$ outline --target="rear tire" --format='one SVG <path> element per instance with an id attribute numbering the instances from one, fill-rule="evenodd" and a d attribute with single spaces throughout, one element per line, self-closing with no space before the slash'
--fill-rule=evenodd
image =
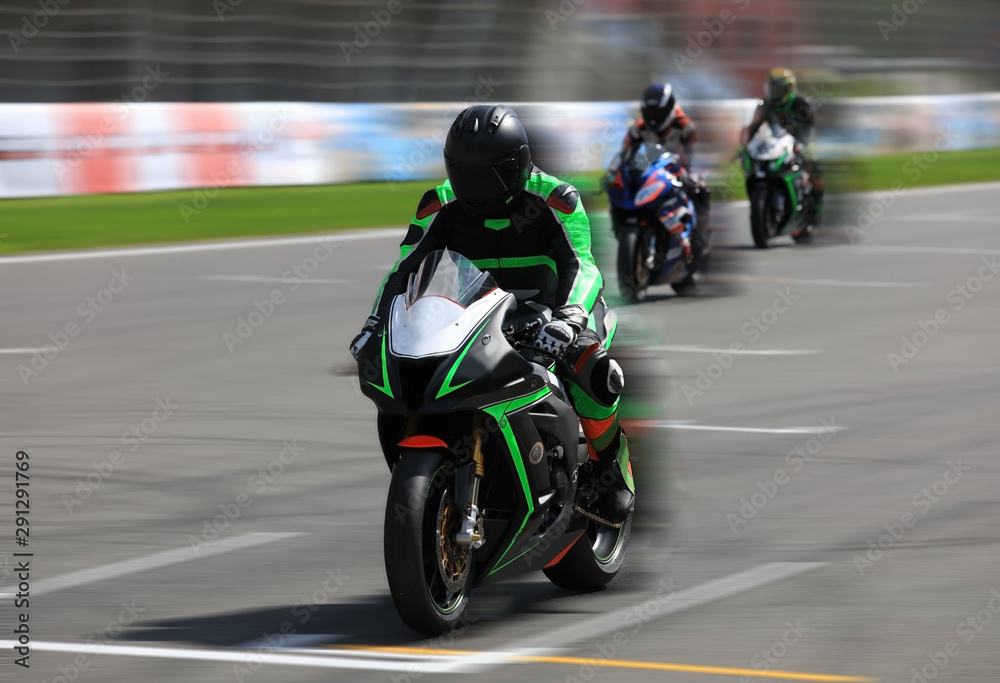
<path id="1" fill-rule="evenodd" d="M 671 286 L 677 296 L 682 297 L 692 296 L 697 293 L 698 286 L 699 282 L 696 278 L 694 273 L 690 273 L 681 280 L 671 284 Z"/>
<path id="2" fill-rule="evenodd" d="M 645 299 L 650 279 L 650 274 L 646 266 L 639 230 L 633 226 L 625 229 L 621 232 L 618 248 L 617 268 L 620 293 L 624 300 L 629 303 L 638 303 Z"/>
<path id="3" fill-rule="evenodd" d="M 617 529 L 588 520 L 586 531 L 574 544 L 558 564 L 542 570 L 546 577 L 557 586 L 570 590 L 591 591 L 603 588 L 617 575 L 624 563 L 626 557 L 631 534 L 633 511 L 621 527 Z"/>
<path id="4" fill-rule="evenodd" d="M 793 233 L 792 236 L 796 244 L 807 244 L 813 241 L 814 227 L 812 223 L 809 223 L 800 230 Z"/>
<path id="5" fill-rule="evenodd" d="M 454 533 L 461 524 L 461 517 L 453 504 L 453 480 L 451 463 L 440 451 L 406 451 L 394 468 L 388 494 L 384 527 L 384 553 L 386 573 L 393 601 L 401 618 L 413 630 L 429 635 L 440 635 L 458 626 L 468 602 L 473 582 L 473 550 L 454 545 Z"/>
<path id="6" fill-rule="evenodd" d="M 768 189 L 766 184 L 758 184 L 753 189 L 750 199 L 750 218 L 752 235 L 755 247 L 762 249 L 768 248 L 771 235 L 768 226 L 767 214 L 768 208 Z"/>

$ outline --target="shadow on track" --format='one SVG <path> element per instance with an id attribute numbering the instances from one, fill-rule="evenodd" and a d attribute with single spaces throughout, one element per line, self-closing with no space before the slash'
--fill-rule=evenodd
<path id="1" fill-rule="evenodd" d="M 547 581 L 518 582 L 503 583 L 477 589 L 470 604 L 468 612 L 454 633 L 430 640 L 408 628 L 400 619 L 389 595 L 377 595 L 361 601 L 322 604 L 278 606 L 248 611 L 236 611 L 207 616 L 153 621 L 137 624 L 137 630 L 122 636 L 121 641 L 169 643 L 179 645 L 265 650 L 296 647 L 296 640 L 314 635 L 300 646 L 341 645 L 444 647 L 443 638 L 453 642 L 457 636 L 472 628 L 479 635 L 488 634 L 491 628 L 513 623 L 516 618 L 539 614 L 588 614 L 587 593 L 576 593 L 558 588 Z M 620 577 L 608 590 L 626 593 L 634 582 Z"/>

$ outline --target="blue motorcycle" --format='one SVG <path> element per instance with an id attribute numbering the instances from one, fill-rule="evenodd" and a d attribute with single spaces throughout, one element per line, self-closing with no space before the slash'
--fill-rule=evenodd
<path id="1" fill-rule="evenodd" d="M 670 284 L 678 296 L 693 294 L 702 279 L 710 250 L 710 234 L 707 228 L 708 190 L 704 183 L 689 182 L 699 196 L 698 207 L 681 180 L 687 177 L 678 156 L 659 145 L 649 145 L 645 142 L 624 152 L 615 159 L 605 178 L 604 185 L 609 197 L 612 228 L 618 243 L 617 270 L 621 294 L 627 302 L 638 302 L 644 300 L 649 285 Z"/>

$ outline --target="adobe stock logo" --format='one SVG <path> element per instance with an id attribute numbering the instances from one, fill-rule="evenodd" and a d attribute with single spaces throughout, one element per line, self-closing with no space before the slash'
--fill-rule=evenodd
<path id="1" fill-rule="evenodd" d="M 687 40 L 687 47 L 684 53 L 675 50 L 672 55 L 675 66 L 680 73 L 684 72 L 684 67 L 691 64 L 703 54 L 705 50 L 711 47 L 724 32 L 726 27 L 737 19 L 737 14 L 729 9 L 723 9 L 717 16 L 710 19 L 705 19 L 702 23 L 706 28 L 694 36 L 688 35 Z M 745 11 L 750 5 L 750 0 L 731 0 L 740 12 Z"/>
<path id="2" fill-rule="evenodd" d="M 892 32 L 901 30 L 899 29 L 908 22 L 910 16 L 914 15 L 927 0 L 906 0 L 899 5 L 894 4 L 890 6 L 893 10 L 888 20 L 884 19 L 877 20 L 876 24 L 884 41 L 888 41 Z"/>
<path id="3" fill-rule="evenodd" d="M 46 345 L 37 351 L 27 365 L 22 363 L 17 366 L 18 375 L 25 386 L 49 367 L 52 362 L 69 347 L 73 339 L 80 335 L 98 316 L 102 312 L 112 304 L 116 297 L 122 293 L 135 276 L 128 273 L 127 268 L 111 269 L 107 286 L 88 296 L 76 308 L 77 315 L 82 319 L 82 324 L 73 320 L 67 321 L 61 329 L 48 333 L 47 337 L 52 343 Z"/>
<path id="4" fill-rule="evenodd" d="M 354 57 L 361 54 L 362 50 L 370 45 L 372 41 L 380 35 L 383 29 L 389 26 L 393 18 L 405 8 L 401 0 L 389 0 L 385 9 L 369 11 L 374 20 L 366 22 L 363 26 L 359 24 L 354 26 L 354 37 L 353 42 L 341 41 L 339 46 L 347 63 L 352 63 Z"/>
<path id="5" fill-rule="evenodd" d="M 19 54 L 21 45 L 27 44 L 29 40 L 37 36 L 40 30 L 48 25 L 50 19 L 59 14 L 61 10 L 60 5 L 65 5 L 71 0 L 38 0 L 37 5 L 40 9 L 29 17 L 26 15 L 22 17 L 21 29 L 18 33 L 8 32 L 7 37 L 12 49 L 15 54 Z"/>

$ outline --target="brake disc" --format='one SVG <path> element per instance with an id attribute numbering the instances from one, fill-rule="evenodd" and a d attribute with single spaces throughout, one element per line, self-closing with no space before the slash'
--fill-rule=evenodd
<path id="1" fill-rule="evenodd" d="M 441 498 L 437 519 L 436 534 L 437 566 L 441 577 L 447 590 L 458 593 L 464 587 L 470 570 L 470 550 L 457 544 L 451 531 L 456 525 L 452 523 L 456 510 L 449 500 L 448 492 L 446 489 Z"/>

